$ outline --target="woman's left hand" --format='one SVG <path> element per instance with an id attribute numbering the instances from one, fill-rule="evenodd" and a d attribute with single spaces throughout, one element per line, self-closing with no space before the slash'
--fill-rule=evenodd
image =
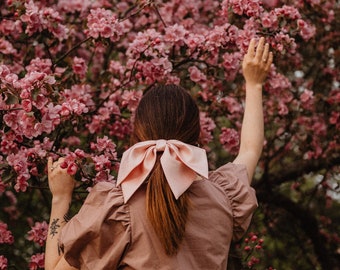
<path id="1" fill-rule="evenodd" d="M 52 158 L 48 158 L 48 181 L 50 190 L 52 194 L 53 198 L 68 198 L 72 196 L 73 190 L 75 186 L 75 181 L 73 177 L 67 173 L 67 170 L 60 167 L 64 160 L 64 158 L 60 158 L 55 162 L 53 162 Z"/>

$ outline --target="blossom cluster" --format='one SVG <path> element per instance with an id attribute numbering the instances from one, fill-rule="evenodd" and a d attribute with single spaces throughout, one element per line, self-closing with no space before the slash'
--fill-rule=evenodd
<path id="1" fill-rule="evenodd" d="M 41 222 L 42 223 L 36 222 L 35 224 L 32 228 L 32 230 L 28 232 L 28 234 L 27 239 L 36 243 L 40 245 L 40 246 L 44 246 L 47 237 L 48 229 L 48 225 L 45 221 Z"/>
<path id="2" fill-rule="evenodd" d="M 12 231 L 9 231 L 6 224 L 2 222 L 0 224 L 0 244 L 13 244 L 14 240 L 14 238 L 11 232 Z"/>

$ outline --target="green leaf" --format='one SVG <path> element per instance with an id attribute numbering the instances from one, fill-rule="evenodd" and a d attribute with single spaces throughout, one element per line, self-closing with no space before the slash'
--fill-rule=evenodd
<path id="1" fill-rule="evenodd" d="M 19 100 L 17 96 L 10 94 L 5 94 L 7 95 L 6 104 L 7 105 L 18 104 L 19 102 Z"/>

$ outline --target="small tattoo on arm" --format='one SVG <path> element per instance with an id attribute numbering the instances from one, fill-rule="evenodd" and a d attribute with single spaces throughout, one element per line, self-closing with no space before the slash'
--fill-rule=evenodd
<path id="1" fill-rule="evenodd" d="M 56 219 L 53 219 L 51 224 L 50 227 L 50 236 L 51 234 L 53 238 L 57 233 L 58 235 L 58 228 L 61 226 L 58 224 L 59 218 Z"/>
<path id="2" fill-rule="evenodd" d="M 71 204 L 70 202 L 69 208 L 67 212 L 63 217 L 65 223 L 66 222 L 67 223 L 71 218 L 70 207 L 71 209 Z"/>

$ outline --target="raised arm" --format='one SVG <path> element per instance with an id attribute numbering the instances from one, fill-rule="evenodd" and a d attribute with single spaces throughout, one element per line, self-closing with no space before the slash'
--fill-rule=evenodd
<path id="1" fill-rule="evenodd" d="M 244 116 L 242 125 L 240 147 L 239 153 L 233 163 L 246 165 L 250 183 L 262 151 L 264 140 L 264 126 L 263 119 L 262 96 L 262 85 L 264 82 L 273 60 L 273 54 L 269 50 L 269 44 L 265 44 L 265 39 L 261 38 L 255 51 L 255 40 L 252 39 L 249 46 L 247 54 L 245 56 L 242 64 L 243 74 L 246 84 L 246 95 Z"/>
<path id="2" fill-rule="evenodd" d="M 67 216 L 72 198 L 72 194 L 75 184 L 74 180 L 66 171 L 59 166 L 64 161 L 60 159 L 56 162 L 52 163 L 52 159 L 48 159 L 48 173 L 49 185 L 52 195 L 52 202 L 49 227 L 46 243 L 45 258 L 45 270 L 59 269 L 70 270 L 77 269 L 70 266 L 65 260 L 58 246 L 58 239 L 60 232 L 66 223 Z"/>

